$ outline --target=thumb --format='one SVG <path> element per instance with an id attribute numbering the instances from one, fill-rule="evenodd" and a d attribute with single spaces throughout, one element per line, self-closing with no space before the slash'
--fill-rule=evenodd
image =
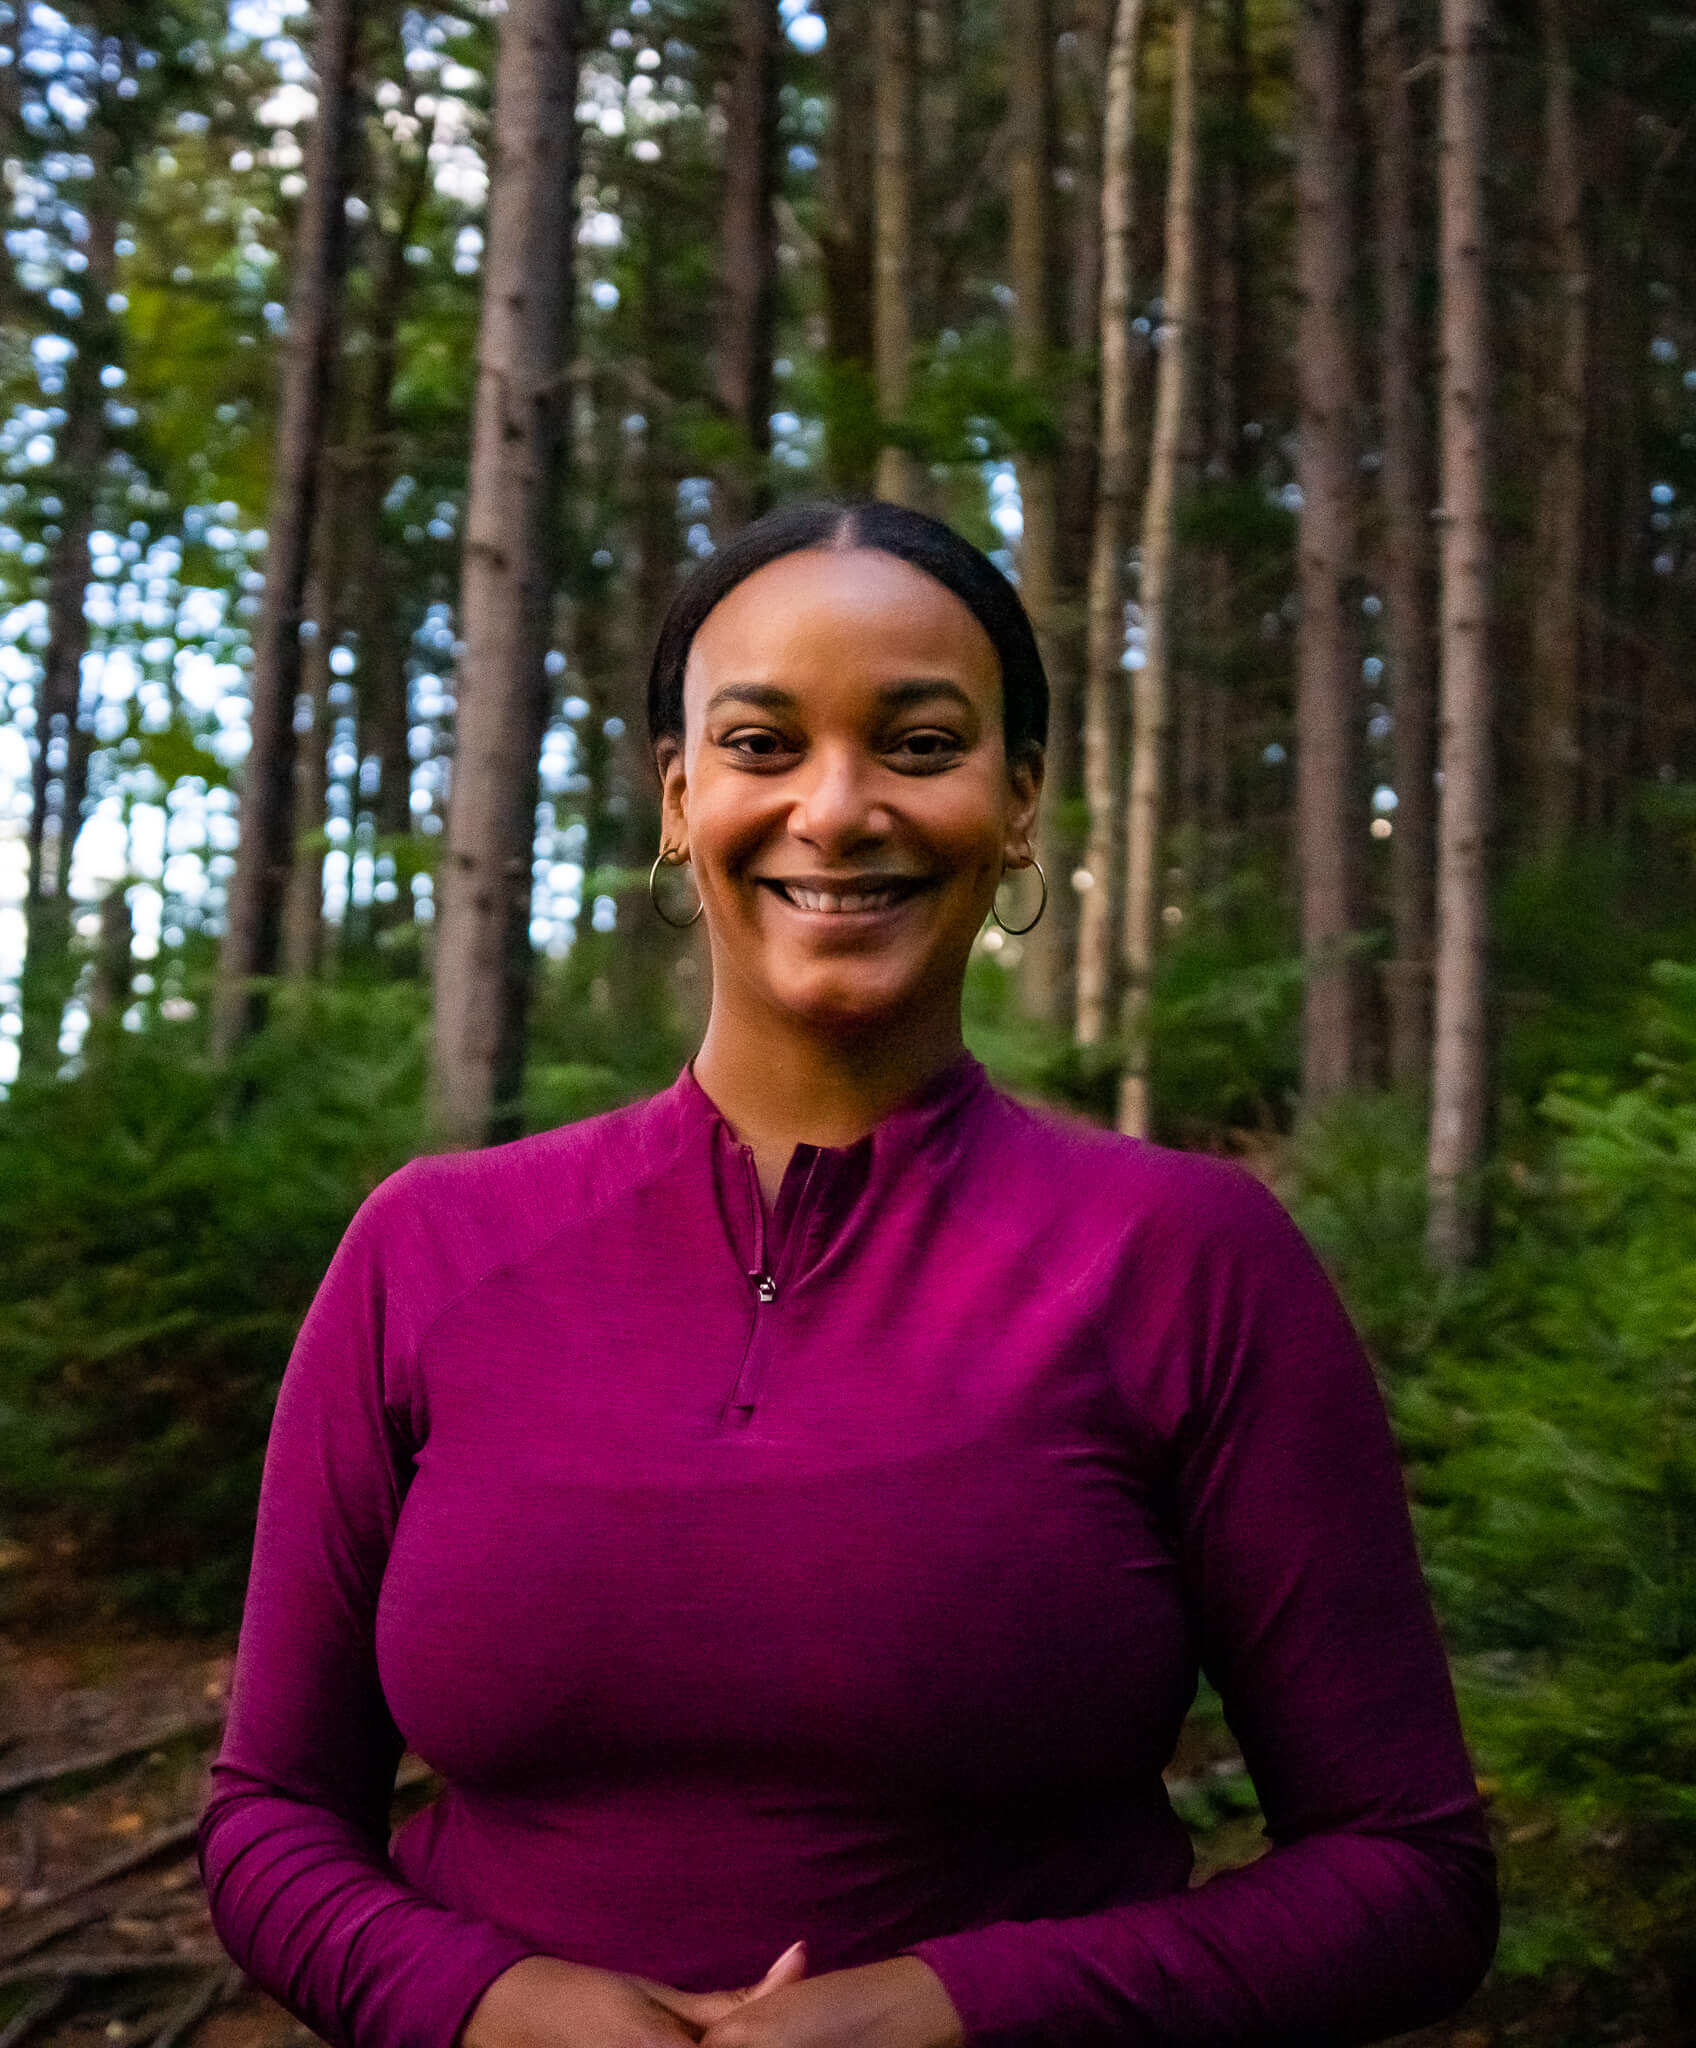
<path id="1" fill-rule="evenodd" d="M 702 2032 L 766 1993 L 801 1980 L 807 1972 L 806 1944 L 799 1940 L 783 1952 L 755 1985 L 722 1992 L 688 1993 L 644 1979 L 635 1980 L 652 1999 L 697 2032 Z"/>

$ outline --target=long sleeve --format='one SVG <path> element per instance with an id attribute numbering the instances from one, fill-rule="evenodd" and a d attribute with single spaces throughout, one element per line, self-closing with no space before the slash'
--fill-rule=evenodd
<path id="1" fill-rule="evenodd" d="M 217 1934 L 254 1981 L 338 2048 L 450 2048 L 479 1996 L 505 1968 L 536 1949 L 497 1927 L 444 1909 L 399 1879 L 387 1858 L 387 1809 L 402 1745 L 378 1681 L 374 1627 L 377 1595 L 405 1490 L 420 1416 L 406 1381 L 384 1266 L 398 1184 L 390 1181 L 356 1217 L 310 1310 L 284 1378 L 269 1443 L 229 1720 L 200 1831 L 201 1865 Z"/>
<path id="2" fill-rule="evenodd" d="M 1235 1170 L 1215 1169 L 1203 1252 L 1162 1261 L 1153 1246 L 1134 1311 L 1158 1353 L 1173 1360 L 1169 1443 L 1177 1549 L 1203 1667 L 1217 1687 L 1259 1794 L 1272 1846 L 1258 1861 L 1188 1891 L 1072 1917 L 991 1924 L 912 1946 L 942 1979 L 964 2021 L 970 2048 L 1052 2043 L 1071 2048 L 1240 2048 L 1279 2042 L 1319 2048 L 1386 2038 L 1452 2012 L 1482 1980 L 1498 1936 L 1495 1868 L 1442 1649 L 1419 1568 L 1394 1444 L 1371 1368 L 1323 1271 L 1276 1200 Z"/>

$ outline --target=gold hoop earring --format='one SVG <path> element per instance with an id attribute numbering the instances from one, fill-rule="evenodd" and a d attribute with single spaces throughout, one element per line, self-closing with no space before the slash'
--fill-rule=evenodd
<path id="1" fill-rule="evenodd" d="M 658 870 L 661 864 L 674 865 L 687 864 L 688 856 L 675 854 L 671 849 L 662 847 L 650 870 L 648 889 L 652 906 L 662 922 L 674 929 L 687 929 L 701 917 L 703 906 L 699 899 L 692 915 L 682 921 L 671 918 L 660 903 L 656 886 Z"/>
<path id="2" fill-rule="evenodd" d="M 991 916 L 1001 930 L 1011 936 L 1020 936 L 1030 931 L 1042 918 L 1048 902 L 1048 887 L 1044 871 L 1039 860 L 1033 854 L 1029 864 L 1037 870 L 1041 887 L 1041 897 L 1035 914 L 1025 925 L 1018 927 L 1009 926 L 1001 918 L 993 900 L 991 907 Z"/>

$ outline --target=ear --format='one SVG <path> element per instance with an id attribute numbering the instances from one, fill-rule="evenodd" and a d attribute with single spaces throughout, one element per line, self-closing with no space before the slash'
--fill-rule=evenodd
<path id="1" fill-rule="evenodd" d="M 1026 742 L 1009 761 L 1010 798 L 1007 815 L 1006 858 L 1010 866 L 1028 865 L 1033 856 L 1031 843 L 1045 775 L 1045 749 L 1035 740 Z"/>
<path id="2" fill-rule="evenodd" d="M 661 782 L 661 830 L 663 843 L 677 850 L 680 858 L 687 855 L 688 841 L 683 747 L 676 735 L 664 735 L 656 742 L 654 752 L 655 765 Z"/>

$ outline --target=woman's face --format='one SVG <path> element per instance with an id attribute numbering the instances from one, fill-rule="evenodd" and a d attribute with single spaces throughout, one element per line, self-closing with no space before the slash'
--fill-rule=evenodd
<path id="1" fill-rule="evenodd" d="M 992 643 L 965 603 L 917 569 L 877 550 L 816 550 L 788 554 L 748 576 L 713 609 L 697 633 L 684 674 L 685 742 L 660 747 L 665 842 L 690 856 L 712 946 L 716 1001 L 735 992 L 818 1028 L 854 1030 L 935 1005 L 957 1006 L 968 956 L 1006 865 L 1025 865 L 1041 779 L 1041 750 L 1010 764 L 1004 744 L 1000 665 Z"/>

